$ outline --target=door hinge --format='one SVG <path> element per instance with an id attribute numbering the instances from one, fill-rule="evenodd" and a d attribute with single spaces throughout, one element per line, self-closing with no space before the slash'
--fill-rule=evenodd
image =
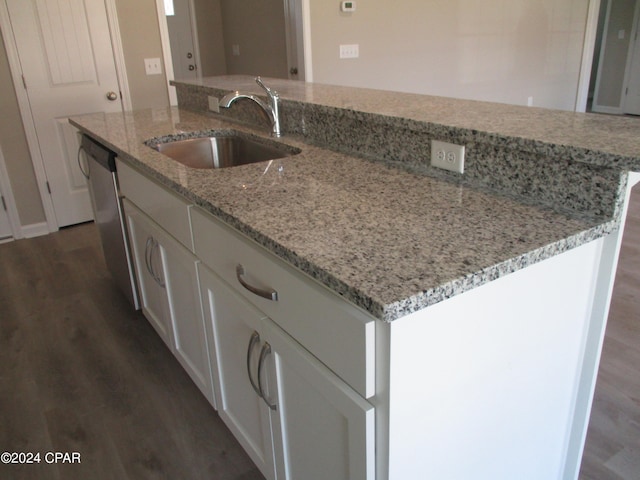
<path id="1" fill-rule="evenodd" d="M 3 209 L 6 211 L 8 211 L 8 210 L 5 200 L 4 196 L 0 196 L 0 201 L 1 199 Z"/>
<path id="2" fill-rule="evenodd" d="M 51 195 L 52 193 L 50 185 L 48 181 L 46 181 L 46 185 L 48 193 Z"/>
<path id="3" fill-rule="evenodd" d="M 21 75 L 23 84 L 25 91 L 27 88 L 26 79 L 25 79 L 24 75 Z"/>

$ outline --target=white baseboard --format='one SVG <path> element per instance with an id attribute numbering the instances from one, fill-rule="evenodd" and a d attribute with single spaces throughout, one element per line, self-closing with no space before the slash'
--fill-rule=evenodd
<path id="1" fill-rule="evenodd" d="M 18 238 L 31 238 L 46 235 L 51 233 L 46 222 L 40 222 L 42 223 L 37 223 L 24 226 L 20 228 L 21 237 L 15 237 Z"/>

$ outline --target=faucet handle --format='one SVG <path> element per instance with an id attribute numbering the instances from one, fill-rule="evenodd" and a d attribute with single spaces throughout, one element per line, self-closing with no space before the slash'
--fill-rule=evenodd
<path id="1" fill-rule="evenodd" d="M 265 85 L 262 80 L 260 76 L 259 76 L 255 78 L 256 83 L 271 97 L 277 97 L 278 95 L 277 91 L 275 91 Z"/>

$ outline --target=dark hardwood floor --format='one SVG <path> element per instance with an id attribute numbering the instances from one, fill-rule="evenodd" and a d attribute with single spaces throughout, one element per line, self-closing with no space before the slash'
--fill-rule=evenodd
<path id="1" fill-rule="evenodd" d="M 140 313 L 135 313 L 120 293 L 114 289 L 103 261 L 95 228 L 91 223 L 60 231 L 52 235 L 0 245 L 0 452 L 41 452 L 41 463 L 28 465 L 0 465 L 0 479 L 214 479 L 244 480 L 264 479 L 231 434 Z M 46 464 L 45 452 L 80 452 L 81 464 Z"/>
<path id="2" fill-rule="evenodd" d="M 133 312 L 122 295 L 114 289 L 103 262 L 95 227 L 89 223 L 47 236 L 0 245 L 0 452 L 80 452 L 81 464 L 56 464 L 0 465 L 0 479 L 190 479 L 240 480 L 263 479 L 259 472 L 141 314 Z M 640 191 L 634 192 L 620 261 L 580 480 L 640 480 Z"/>

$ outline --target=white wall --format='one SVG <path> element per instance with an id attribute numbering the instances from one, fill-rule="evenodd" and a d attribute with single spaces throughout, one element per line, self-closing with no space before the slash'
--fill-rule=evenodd
<path id="1" fill-rule="evenodd" d="M 309 0 L 314 82 L 366 87 L 526 105 L 530 96 L 535 106 L 574 110 L 582 59 L 589 0 L 406 0 L 402 2 L 387 0 L 358 1 L 356 12 L 349 14 L 340 13 L 338 1 Z M 339 60 L 339 44 L 359 43 L 360 55 L 359 59 Z"/>

